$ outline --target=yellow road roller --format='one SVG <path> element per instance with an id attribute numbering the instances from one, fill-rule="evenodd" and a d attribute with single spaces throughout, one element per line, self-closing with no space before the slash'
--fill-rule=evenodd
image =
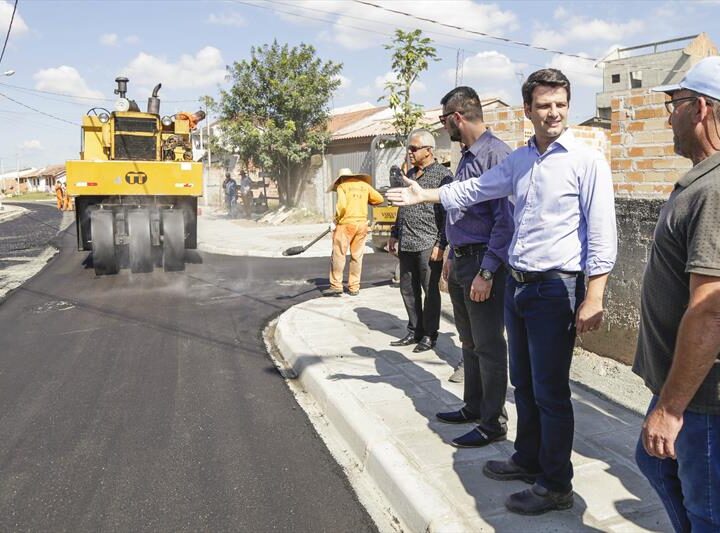
<path id="1" fill-rule="evenodd" d="M 141 112 L 136 102 L 126 97 L 128 78 L 116 78 L 118 98 L 113 111 L 97 107 L 90 109 L 82 120 L 81 150 L 79 159 L 66 161 L 67 193 L 74 198 L 76 213 L 77 246 L 79 251 L 91 251 L 93 267 L 97 275 L 115 274 L 125 265 L 134 273 L 149 272 L 161 264 L 166 271 L 184 270 L 185 250 L 197 248 L 197 200 L 202 194 L 202 164 L 194 161 L 190 133 L 198 121 L 204 118 L 203 111 L 160 116 L 159 83 L 148 99 L 147 112 Z"/>

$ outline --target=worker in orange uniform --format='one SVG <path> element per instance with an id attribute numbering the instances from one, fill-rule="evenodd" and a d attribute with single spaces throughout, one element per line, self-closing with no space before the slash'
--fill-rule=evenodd
<path id="1" fill-rule="evenodd" d="M 194 113 L 186 112 L 180 112 L 175 115 L 176 120 L 181 119 L 188 120 L 189 124 L 189 131 L 196 129 L 198 123 L 203 120 L 206 116 L 205 111 L 199 110 Z"/>
<path id="2" fill-rule="evenodd" d="M 58 210 L 64 210 L 65 202 L 64 198 L 65 194 L 64 195 L 63 185 L 61 181 L 56 181 L 55 186 L 55 191 L 57 206 Z"/>
<path id="3" fill-rule="evenodd" d="M 62 186 L 63 198 L 64 198 L 63 205 L 63 210 L 66 211 L 70 211 L 74 210 L 73 205 L 72 199 L 69 195 L 67 191 L 67 188 L 66 183 L 63 182 Z"/>
<path id="4" fill-rule="evenodd" d="M 348 293 L 352 296 L 359 295 L 363 253 L 368 231 L 367 206 L 381 204 L 384 200 L 383 196 L 371 186 L 372 179 L 369 175 L 353 173 L 349 168 L 343 168 L 327 192 L 337 192 L 336 212 L 331 226 L 333 238 L 330 273 L 330 287 L 322 292 L 324 296 L 340 296 L 343 292 L 343 273 L 345 266 L 346 254 L 349 247 L 351 256 L 348 280 Z"/>

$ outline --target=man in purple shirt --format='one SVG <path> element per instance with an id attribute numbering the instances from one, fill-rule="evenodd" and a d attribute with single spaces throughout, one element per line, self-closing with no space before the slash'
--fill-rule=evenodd
<path id="1" fill-rule="evenodd" d="M 478 203 L 467 207 L 449 209 L 446 215 L 446 236 L 451 247 L 443 271 L 453 306 L 455 322 L 462 346 L 464 373 L 464 407 L 457 411 L 438 413 L 437 418 L 443 422 L 460 424 L 477 422 L 477 428 L 451 441 L 456 447 L 480 447 L 507 438 L 507 414 L 504 407 L 507 385 L 507 347 L 504 335 L 503 304 L 507 257 L 514 227 L 510 205 L 507 197 Z M 454 181 L 463 181 L 483 173 L 503 160 L 511 151 L 510 147 L 491 133 L 484 124 L 481 104 L 477 94 L 471 87 L 456 87 L 441 100 L 443 114 L 440 118 L 452 140 L 464 144 L 463 154 L 457 169 Z"/>

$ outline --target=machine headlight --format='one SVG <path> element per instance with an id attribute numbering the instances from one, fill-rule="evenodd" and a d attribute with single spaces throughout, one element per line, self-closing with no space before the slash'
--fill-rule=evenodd
<path id="1" fill-rule="evenodd" d="M 100 113 L 98 117 L 101 123 L 106 123 L 108 122 L 110 118 L 109 114 L 105 113 Z"/>
<path id="2" fill-rule="evenodd" d="M 169 116 L 163 116 L 161 120 L 162 124 L 167 127 L 171 126 L 173 123 L 173 118 Z"/>
<path id="3" fill-rule="evenodd" d="M 129 100 L 125 98 L 119 98 L 115 103 L 115 110 L 119 112 L 125 112 L 129 110 L 130 106 Z"/>

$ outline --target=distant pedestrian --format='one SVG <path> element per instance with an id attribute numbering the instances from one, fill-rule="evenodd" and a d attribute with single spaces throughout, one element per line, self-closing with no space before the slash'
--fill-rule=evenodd
<path id="1" fill-rule="evenodd" d="M 678 85 L 656 88 L 671 97 L 666 103 L 674 136 L 675 153 L 691 160 L 694 166 L 679 180 L 660 213 L 642 284 L 640 329 L 633 371 L 642 377 L 653 394 L 636 451 L 637 463 L 659 495 L 677 532 L 720 532 L 720 198 L 720 57 L 714 56 L 702 60 L 690 69 Z"/>
<path id="2" fill-rule="evenodd" d="M 408 317 L 407 334 L 402 338 L 390 343 L 393 347 L 415 344 L 414 353 L 432 349 L 437 342 L 441 308 L 440 281 L 444 251 L 447 243 L 445 236 L 445 213 L 442 205 L 421 204 L 402 207 L 398 210 L 396 221 L 392 229 L 388 246 L 390 253 L 398 253 L 400 269 L 400 290 Z M 410 134 L 408 141 L 408 150 L 411 166 L 407 177 L 418 182 L 422 187 L 435 188 L 452 180 L 452 174 L 434 159 L 435 138 L 428 130 L 418 130 Z"/>
<path id="3" fill-rule="evenodd" d="M 241 178 L 239 186 L 240 195 L 242 199 L 243 204 L 246 218 L 250 218 L 252 214 L 253 205 L 252 182 L 248 175 L 246 171 L 241 171 Z"/>
<path id="4" fill-rule="evenodd" d="M 236 181 L 231 176 L 229 172 L 228 172 L 223 183 L 223 189 L 225 196 L 225 200 L 228 212 L 228 216 L 231 218 L 235 218 L 236 214 L 237 194 L 238 189 Z"/>
<path id="5" fill-rule="evenodd" d="M 464 381 L 464 406 L 456 411 L 438 413 L 437 418 L 446 423 L 462 424 L 476 422 L 477 427 L 453 440 L 453 445 L 460 447 L 481 447 L 506 437 L 508 416 L 505 408 L 508 363 L 507 346 L 504 335 L 503 303 L 509 246 L 512 238 L 514 226 L 510 204 L 506 197 L 484 201 L 464 208 L 452 208 L 447 211 L 446 234 L 451 247 L 443 270 L 453 306 L 455 323 L 462 345 Z M 505 159 L 512 150 L 486 127 L 483 121 L 482 105 L 476 91 L 469 87 L 456 87 L 441 100 L 443 107 L 441 120 L 452 141 L 462 142 L 462 154 L 454 181 L 462 182 L 484 173 Z"/>
<path id="6" fill-rule="evenodd" d="M 327 192 L 337 191 L 337 201 L 335 215 L 330 227 L 333 231 L 331 263 L 329 276 L 330 286 L 322 292 L 324 296 L 340 296 L 343 292 L 343 276 L 348 248 L 351 254 L 348 282 L 348 293 L 353 296 L 359 295 L 363 254 L 368 231 L 368 204 L 375 205 L 381 204 L 384 200 L 383 196 L 371 186 L 372 178 L 365 174 L 357 174 L 348 168 L 344 168 L 339 171 L 338 176 Z"/>
<path id="7" fill-rule="evenodd" d="M 448 211 L 493 199 L 513 195 L 515 229 L 509 251 L 510 274 L 505 293 L 505 318 L 510 354 L 510 377 L 515 389 L 515 402 L 518 418 L 514 455 L 507 461 L 489 460 L 482 471 L 486 476 L 499 480 L 523 480 L 535 483 L 532 488 L 510 495 L 505 504 L 510 511 L 522 514 L 537 514 L 573 507 L 571 455 L 574 431 L 574 419 L 569 382 L 569 373 L 576 334 L 599 329 L 603 316 L 603 295 L 608 276 L 615 263 L 617 246 L 614 200 L 611 171 L 602 153 L 582 145 L 566 127 L 570 98 L 570 82 L 558 69 L 542 69 L 531 74 L 522 86 L 525 115 L 533 124 L 534 136 L 497 165 L 483 173 L 461 182 L 454 182 L 435 190 L 423 189 L 416 185 L 389 190 L 386 197 L 395 204 L 404 205 L 425 201 L 442 202 Z M 445 121 L 458 120 L 461 110 L 449 109 Z"/>

